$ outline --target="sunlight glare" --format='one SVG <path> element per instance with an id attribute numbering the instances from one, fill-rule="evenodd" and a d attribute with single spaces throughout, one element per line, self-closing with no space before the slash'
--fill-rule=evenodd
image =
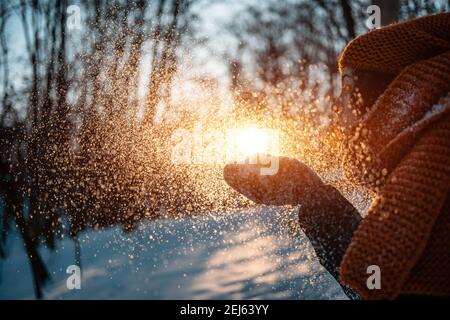
<path id="1" fill-rule="evenodd" d="M 239 131 L 237 135 L 237 141 L 238 153 L 249 156 L 259 153 L 266 153 L 269 151 L 268 148 L 269 137 L 267 132 L 261 129 L 255 128 L 247 128 Z"/>

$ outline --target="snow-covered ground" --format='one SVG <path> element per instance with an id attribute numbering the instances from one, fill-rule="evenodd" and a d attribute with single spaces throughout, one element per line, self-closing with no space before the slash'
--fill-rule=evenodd
<path id="1" fill-rule="evenodd" d="M 289 233 L 286 225 L 281 222 L 281 215 L 287 216 L 285 212 L 278 210 L 259 209 L 251 211 L 220 216 L 208 216 L 170 220 L 146 221 L 134 232 L 127 234 L 122 232 L 120 228 L 88 231 L 81 236 L 82 283 L 80 290 L 68 290 L 66 286 L 66 268 L 74 262 L 74 244 L 69 240 L 61 242 L 56 251 L 42 250 L 42 254 L 53 278 L 45 288 L 45 299 L 346 299 L 337 282 L 319 265 L 308 242 L 303 235 L 295 236 Z M 29 265 L 19 238 L 11 236 L 8 258 L 0 262 L 0 299 L 34 299 L 33 288 Z M 290 219 L 295 219 L 297 212 L 293 210 L 288 214 Z"/>

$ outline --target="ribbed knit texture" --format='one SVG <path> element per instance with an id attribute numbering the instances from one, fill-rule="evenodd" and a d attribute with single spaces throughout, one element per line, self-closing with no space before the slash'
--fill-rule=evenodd
<path id="1" fill-rule="evenodd" d="M 340 268 L 340 277 L 344 283 L 356 289 L 365 298 L 396 298 L 400 293 L 450 295 L 450 213 L 447 208 L 441 211 L 448 192 L 450 177 L 450 118 L 447 118 L 429 131 L 417 142 L 409 154 L 401 161 L 382 188 L 367 215 L 355 233 Z M 367 267 L 371 265 L 379 265 L 381 272 L 381 290 L 369 290 L 366 283 L 368 276 Z M 436 223 L 439 216 L 440 224 Z"/>
<path id="2" fill-rule="evenodd" d="M 372 187 L 381 186 L 388 175 L 413 145 L 424 129 L 450 112 L 450 104 L 438 102 L 450 91 L 450 50 L 430 59 L 418 62 L 407 67 L 398 75 L 368 113 L 363 117 L 354 131 L 353 137 L 348 141 L 348 155 L 345 160 L 345 172 L 356 181 Z"/>
<path id="3" fill-rule="evenodd" d="M 371 31 L 367 34 L 356 38 L 347 45 L 342 54 L 339 63 L 339 68 L 341 71 L 344 66 L 362 70 L 388 73 L 389 74 L 397 74 L 407 66 L 418 61 L 426 59 L 437 55 L 440 53 L 450 50 L 450 35 L 448 30 L 449 20 L 449 14 L 439 14 L 406 21 L 401 23 L 388 26 L 381 29 Z"/>
<path id="4" fill-rule="evenodd" d="M 340 268 L 340 279 L 355 289 L 365 298 L 395 298 L 401 294 L 450 295 L 450 212 L 448 204 L 450 177 L 450 14 L 439 14 L 394 25 L 371 32 L 352 41 L 344 51 L 339 66 L 371 71 L 380 71 L 396 75 L 395 79 L 363 118 L 348 143 L 348 154 L 344 162 L 347 175 L 357 181 L 374 188 L 379 193 L 367 215 L 354 234 Z M 366 283 L 368 276 L 367 267 L 371 265 L 378 265 L 381 270 L 381 290 L 369 290 Z"/>

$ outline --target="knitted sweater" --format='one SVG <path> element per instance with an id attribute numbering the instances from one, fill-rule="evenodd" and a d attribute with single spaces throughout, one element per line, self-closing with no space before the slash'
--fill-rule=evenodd
<path id="1" fill-rule="evenodd" d="M 450 172 L 450 14 L 446 13 L 412 20 L 373 31 L 354 40 L 345 48 L 340 60 L 340 68 L 383 72 L 396 77 L 367 113 L 361 115 L 358 125 L 353 130 L 347 146 L 348 152 L 344 161 L 347 177 L 377 190 L 377 196 L 368 213 L 355 232 L 340 267 L 340 278 L 342 282 L 356 289 L 362 297 L 372 299 L 391 299 L 403 294 L 450 295 L 450 202 L 449 198 Z M 380 266 L 381 275 L 381 289 L 369 289 L 366 282 L 370 275 L 367 270 L 370 265 Z"/>

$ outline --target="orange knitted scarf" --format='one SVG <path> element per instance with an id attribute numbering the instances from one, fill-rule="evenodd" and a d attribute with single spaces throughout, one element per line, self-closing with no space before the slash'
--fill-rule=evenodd
<path id="1" fill-rule="evenodd" d="M 450 203 L 449 199 L 450 171 L 450 14 L 445 13 L 412 20 L 373 31 L 355 39 L 346 47 L 339 62 L 340 69 L 345 68 L 381 72 L 396 76 L 394 80 L 367 113 L 361 119 L 348 142 L 349 151 L 344 163 L 346 173 L 354 179 L 375 189 L 378 194 L 367 215 L 355 233 L 341 265 L 340 274 L 342 282 L 356 289 L 365 298 L 395 298 L 401 294 L 450 295 Z M 367 285 L 368 269 L 372 265 L 379 265 L 381 273 L 381 289 L 369 289 Z"/>

